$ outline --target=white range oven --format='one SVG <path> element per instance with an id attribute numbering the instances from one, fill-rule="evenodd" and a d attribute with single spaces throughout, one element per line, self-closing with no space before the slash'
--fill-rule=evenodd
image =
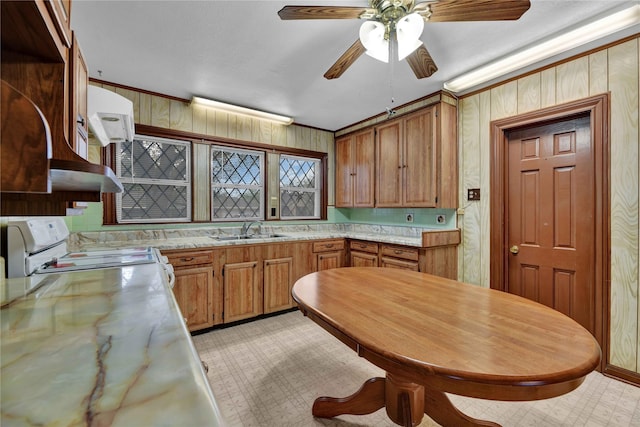
<path id="1" fill-rule="evenodd" d="M 151 247 L 144 247 L 68 252 L 67 240 L 69 236 L 69 231 L 64 220 L 58 217 L 51 218 L 34 218 L 9 222 L 7 228 L 7 274 L 8 278 L 23 277 L 44 274 L 129 266 L 135 265 L 155 263 L 161 264 L 167 273 L 170 286 L 173 287 L 175 279 L 172 266 L 168 262 L 167 258 L 161 255 L 159 250 Z"/>

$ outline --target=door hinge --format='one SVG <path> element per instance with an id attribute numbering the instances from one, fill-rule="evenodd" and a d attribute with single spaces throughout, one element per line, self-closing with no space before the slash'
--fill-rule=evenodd
<path id="1" fill-rule="evenodd" d="M 436 106 L 435 111 L 435 116 L 437 119 L 439 112 L 439 110 Z"/>

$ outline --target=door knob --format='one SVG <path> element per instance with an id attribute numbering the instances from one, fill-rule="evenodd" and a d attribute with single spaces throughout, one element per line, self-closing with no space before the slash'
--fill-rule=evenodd
<path id="1" fill-rule="evenodd" d="M 514 254 L 518 254 L 519 250 L 519 247 L 515 245 L 514 245 L 510 248 L 510 252 Z"/>

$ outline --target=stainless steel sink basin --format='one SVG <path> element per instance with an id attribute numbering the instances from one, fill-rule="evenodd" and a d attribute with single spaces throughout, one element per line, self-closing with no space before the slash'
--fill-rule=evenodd
<path id="1" fill-rule="evenodd" d="M 252 234 L 250 235 L 236 235 L 214 236 L 210 236 L 214 239 L 222 241 L 245 240 L 249 240 L 262 239 L 280 237 L 285 237 L 284 235 L 278 234 Z"/>

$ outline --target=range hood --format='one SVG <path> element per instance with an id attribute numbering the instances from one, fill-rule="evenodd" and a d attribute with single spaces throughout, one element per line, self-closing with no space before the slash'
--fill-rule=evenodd
<path id="1" fill-rule="evenodd" d="M 88 85 L 88 97 L 87 104 L 89 129 L 102 146 L 106 146 L 110 143 L 117 142 L 129 141 L 133 140 L 135 131 L 134 127 L 133 104 L 131 101 L 111 91 L 96 86 Z"/>

